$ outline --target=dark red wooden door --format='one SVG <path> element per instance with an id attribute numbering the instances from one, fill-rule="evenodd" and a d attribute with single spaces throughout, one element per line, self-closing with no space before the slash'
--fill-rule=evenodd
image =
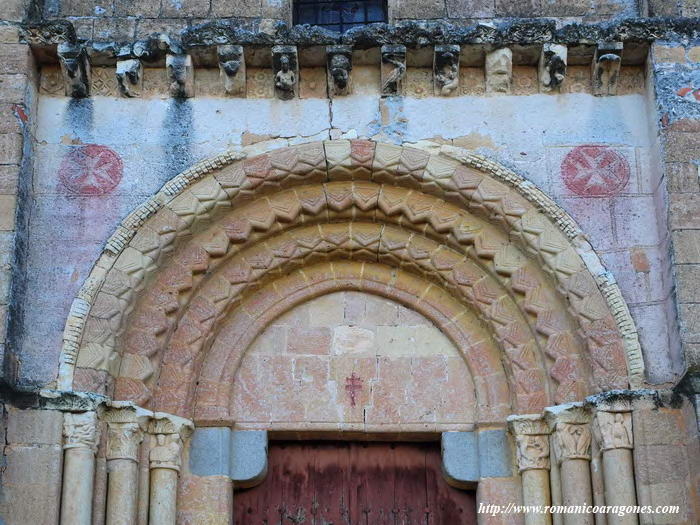
<path id="1" fill-rule="evenodd" d="M 447 485 L 442 476 L 439 443 L 379 443 L 317 442 L 301 441 L 297 442 L 274 442 L 270 444 L 268 476 L 263 484 L 252 489 L 237 491 L 234 498 L 234 525 L 476 525 L 475 492 L 457 490 Z"/>

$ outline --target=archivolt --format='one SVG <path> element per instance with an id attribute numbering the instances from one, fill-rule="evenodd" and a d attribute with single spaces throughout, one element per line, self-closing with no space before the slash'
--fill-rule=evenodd
<path id="1" fill-rule="evenodd" d="M 186 345 L 204 348 L 227 311 L 264 282 L 263 274 L 286 272 L 289 267 L 323 253 L 352 258 L 354 253 L 422 274 L 463 300 L 485 322 L 516 370 L 535 376 L 546 362 L 557 386 L 554 398 L 557 402 L 586 394 L 575 389 L 578 356 L 589 354 L 596 389 L 626 386 L 622 348 L 624 339 L 631 383 L 639 383 L 642 367 L 632 321 L 615 285 L 604 281 L 602 267 L 572 221 L 542 194 L 510 171 L 454 148 L 443 148 L 440 154 L 364 141 L 335 141 L 278 150 L 245 160 L 225 156 L 197 166 L 167 184 L 156 196 L 126 219 L 114 236 L 74 304 L 66 327 L 61 380 L 63 388 L 70 388 L 76 359 L 80 368 L 74 388 L 101 369 L 122 376 L 116 395 L 144 396 L 136 385 L 158 368 L 164 347 L 175 355 Z M 317 226 L 324 244 L 313 233 L 290 229 L 303 224 L 351 221 L 342 227 Z M 369 223 L 360 228 L 356 221 L 392 222 L 401 227 L 380 229 Z M 255 275 L 240 279 L 242 265 L 255 272 L 255 261 L 267 260 Z M 546 381 L 540 378 L 537 404 L 551 401 L 546 393 Z M 520 336 L 533 333 L 537 353 L 527 341 L 508 341 L 513 334 Z M 372 179 L 367 182 L 321 182 L 353 178 Z M 524 379 L 512 371 L 515 392 Z M 567 320 L 560 313 L 565 303 L 572 314 Z M 388 182 L 414 188 L 410 190 L 377 182 Z M 579 335 L 587 342 L 587 352 L 576 339 Z M 354 248 L 342 245 L 351 236 Z M 285 191 L 284 187 L 315 183 Z M 590 267 L 605 295 L 600 293 Z M 120 353 L 130 356 L 121 363 Z"/>

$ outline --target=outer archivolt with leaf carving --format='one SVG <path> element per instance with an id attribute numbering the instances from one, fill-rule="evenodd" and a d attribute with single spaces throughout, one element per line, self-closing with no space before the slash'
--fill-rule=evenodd
<path id="1" fill-rule="evenodd" d="M 511 411 L 538 411 L 549 403 L 576 400 L 591 392 L 639 384 L 642 367 L 634 325 L 615 285 L 604 280 L 602 267 L 573 222 L 544 195 L 514 173 L 457 148 L 443 148 L 440 154 L 368 141 L 331 141 L 275 150 L 252 158 L 229 154 L 207 161 L 179 175 L 125 221 L 112 238 L 73 306 L 66 330 L 61 376 L 64 388 L 95 390 L 116 380 L 115 397 L 197 418 L 195 406 L 225 403 L 220 392 L 208 395 L 205 374 L 227 325 L 247 316 L 261 331 L 269 317 L 251 317 L 251 309 L 281 310 L 291 307 L 283 299 L 297 293 L 299 302 L 353 282 L 364 282 L 370 292 L 392 294 L 411 307 L 435 308 L 428 290 L 452 298 L 459 307 L 453 312 L 441 312 L 443 325 L 466 322 L 459 333 L 471 334 L 471 342 L 483 342 L 485 359 L 504 360 L 503 378 Z M 397 268 L 431 288 L 408 293 L 380 268 Z M 488 376 L 463 339 L 455 343 L 462 349 L 478 388 Z M 304 269 L 330 273 L 313 286 Z M 224 360 L 244 354 L 246 342 L 240 341 Z M 342 262 L 343 278 L 332 273 L 332 261 Z M 305 287 L 288 278 L 296 268 Z M 226 410 L 221 407 L 214 418 L 227 419 Z M 368 281 L 364 272 L 375 271 L 376 279 Z M 235 377 L 235 363 L 223 376 Z"/>

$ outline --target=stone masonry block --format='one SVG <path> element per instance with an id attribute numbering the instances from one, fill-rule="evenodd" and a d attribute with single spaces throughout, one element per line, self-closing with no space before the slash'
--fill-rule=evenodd
<path id="1" fill-rule="evenodd" d="M 700 173 L 697 165 L 690 163 L 666 163 L 667 177 L 667 189 L 669 193 L 700 192 Z"/>
<path id="2" fill-rule="evenodd" d="M 228 475 L 229 471 L 230 455 L 231 429 L 227 427 L 212 427 L 210 428 L 196 428 L 193 434 L 190 447 L 189 459 L 190 471 L 197 476 L 207 476 Z"/>
<path id="3" fill-rule="evenodd" d="M 2 5 L 2 10 L 0 14 L 1 19 L 9 21 L 20 21 L 24 19 L 26 10 L 25 0 L 3 0 Z"/>
<path id="4" fill-rule="evenodd" d="M 62 467 L 62 451 L 60 446 L 33 446 L 12 445 L 5 447 L 6 466 L 3 475 L 3 491 L 4 499 L 0 516 L 4 519 L 6 525 L 55 525 L 58 521 Z"/>
<path id="5" fill-rule="evenodd" d="M 663 63 L 681 63 L 685 62 L 685 48 L 682 46 L 668 46 L 656 44 L 653 48 L 654 50 L 654 58 L 656 62 Z"/>
<path id="6" fill-rule="evenodd" d="M 4 44 L 0 46 L 0 75 L 13 74 L 26 74 L 33 66 L 32 56 L 29 46 L 24 44 Z"/>
<path id="7" fill-rule="evenodd" d="M 683 417 L 681 411 L 676 409 L 657 408 L 635 408 L 633 412 L 633 426 L 635 434 L 635 446 L 650 445 L 681 445 L 685 444 L 685 433 Z"/>
<path id="8" fill-rule="evenodd" d="M 4 166 L 0 166 L 0 194 L 5 195 L 14 195 L 17 190 L 19 174 L 19 167 L 12 165 L 6 165 Z"/>
<path id="9" fill-rule="evenodd" d="M 681 194 L 671 194 L 669 204 L 670 212 L 670 226 L 672 230 L 687 229 L 700 229 L 700 213 L 697 212 L 700 210 L 700 194 L 685 193 Z"/>
<path id="10" fill-rule="evenodd" d="M 0 195 L 0 231 L 13 231 L 15 227 L 15 217 L 16 209 L 15 211 L 16 197 L 13 195 Z"/>
<path id="11" fill-rule="evenodd" d="M 493 17 L 495 13 L 494 4 L 494 0 L 446 0 L 447 14 L 448 18 L 489 18 Z"/>
<path id="12" fill-rule="evenodd" d="M 8 443 L 13 444 L 32 444 L 61 445 L 62 441 L 63 417 L 63 413 L 59 411 L 49 410 L 21 409 L 10 407 L 8 411 L 7 438 Z"/>
<path id="13" fill-rule="evenodd" d="M 672 238 L 674 255 L 676 264 L 700 263 L 700 230 L 678 230 L 672 232 Z"/>
<path id="14" fill-rule="evenodd" d="M 441 442 L 443 469 L 444 474 L 447 481 L 450 485 L 463 489 L 474 488 L 479 479 L 478 438 L 476 432 L 444 432 L 441 437 Z"/>
<path id="15" fill-rule="evenodd" d="M 445 2 L 442 0 L 397 0 L 393 7 L 393 17 L 396 19 L 428 19 L 441 18 L 445 17 Z"/>
<path id="16" fill-rule="evenodd" d="M 683 304 L 679 305 L 679 319 L 681 330 L 681 337 L 684 342 L 700 343 L 700 304 L 694 303 L 692 304 Z"/>
<path id="17" fill-rule="evenodd" d="M 260 0 L 211 0 L 211 15 L 215 17 L 234 17 L 253 18 L 261 16 L 261 4 Z"/>
<path id="18" fill-rule="evenodd" d="M 495 0 L 495 13 L 496 17 L 507 17 L 528 18 L 537 17 L 542 15 L 542 0 Z"/>
<path id="19" fill-rule="evenodd" d="M 665 483 L 675 481 L 684 481 L 690 476 L 687 452 L 685 446 L 659 445 L 637 445 L 635 448 L 635 455 L 638 459 L 635 463 L 635 472 L 638 482 L 646 484 Z"/>
<path id="20" fill-rule="evenodd" d="M 680 303 L 692 303 L 697 302 L 697 298 L 700 293 L 700 265 L 679 265 L 676 267 L 677 287 L 677 298 Z"/>
<path id="21" fill-rule="evenodd" d="M 268 444 L 267 431 L 233 431 L 231 438 L 231 461 L 230 476 L 233 480 L 236 487 L 247 488 L 257 485 L 263 480 L 267 472 L 267 458 Z"/>
<path id="22" fill-rule="evenodd" d="M 9 133 L 7 134 L 0 135 L 0 164 L 19 164 L 22 157 L 22 147 L 23 141 L 22 136 L 16 133 Z"/>
<path id="23" fill-rule="evenodd" d="M 162 3 L 162 7 L 161 16 L 178 18 L 185 17 L 205 17 L 209 15 L 210 0 L 180 0 L 176 2 L 171 2 L 167 1 Z"/>
<path id="24" fill-rule="evenodd" d="M 11 75 L 0 75 L 0 100 L 6 103 L 22 103 L 25 101 L 28 84 L 28 76 L 24 74 L 13 74 Z"/>
<path id="25" fill-rule="evenodd" d="M 692 162 L 700 159 L 700 133 L 690 132 L 671 131 L 665 134 L 666 140 L 666 155 L 667 161 L 676 162 Z"/>
<path id="26" fill-rule="evenodd" d="M 115 16 L 152 17 L 157 17 L 160 10 L 160 2 L 155 2 L 151 0 L 121 0 L 115 3 Z"/>
<path id="27" fill-rule="evenodd" d="M 19 43 L 19 30 L 17 26 L 9 25 L 0 25 L 0 43 L 6 44 L 7 43 Z"/>
<path id="28" fill-rule="evenodd" d="M 480 470 L 480 477 L 484 478 L 499 477 L 508 477 L 513 475 L 513 464 L 510 445 L 507 433 L 505 429 L 479 430 L 478 437 L 479 458 Z"/>

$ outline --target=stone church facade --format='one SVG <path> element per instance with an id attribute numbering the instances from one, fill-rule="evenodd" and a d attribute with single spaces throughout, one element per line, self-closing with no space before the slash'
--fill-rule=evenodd
<path id="1" fill-rule="evenodd" d="M 5 0 L 0 8 L 0 343 L 2 358 L 0 524 L 230 524 L 238 490 L 267 483 L 268 449 L 281 440 L 430 442 L 441 448 L 442 474 L 451 487 L 474 492 L 477 506 L 526 505 L 644 507 L 643 512 L 597 513 L 478 512 L 478 524 L 691 524 L 700 522 L 700 302 L 700 4 L 694 0 L 391 0 L 364 7 L 365 19 L 323 20 L 310 0 Z M 311 4 L 320 26 L 300 24 Z"/>

